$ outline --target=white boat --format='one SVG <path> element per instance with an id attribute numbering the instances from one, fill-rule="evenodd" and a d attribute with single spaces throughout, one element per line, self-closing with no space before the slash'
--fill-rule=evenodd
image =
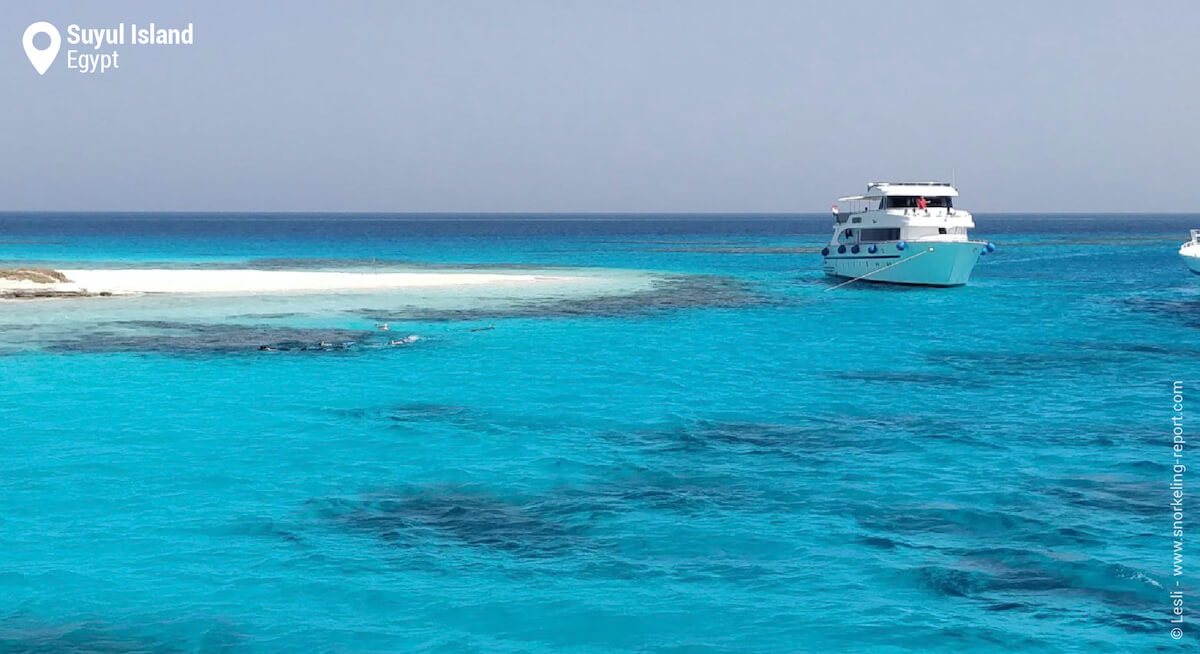
<path id="1" fill-rule="evenodd" d="M 851 210 L 843 210 L 836 204 L 833 208 L 835 221 L 833 238 L 822 251 L 824 272 L 829 276 L 863 281 L 935 286 L 956 286 L 965 284 L 981 254 L 995 250 L 993 243 L 968 240 L 968 230 L 975 227 L 971 213 L 952 206 L 958 192 L 951 184 L 935 182 L 878 182 L 868 184 L 865 195 L 839 198 L 838 203 L 851 203 Z"/>
<path id="2" fill-rule="evenodd" d="M 1200 275 L 1200 230 L 1190 230 L 1191 240 L 1182 245 L 1179 252 L 1185 263 L 1191 272 Z"/>

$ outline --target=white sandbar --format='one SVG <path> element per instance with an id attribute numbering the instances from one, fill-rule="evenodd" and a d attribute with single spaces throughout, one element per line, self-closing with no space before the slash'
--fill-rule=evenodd
<path id="1" fill-rule="evenodd" d="M 35 288 L 68 291 L 85 291 L 92 294 L 110 293 L 115 295 L 157 293 L 188 294 L 248 294 L 397 289 L 496 286 L 526 286 L 544 284 L 560 284 L 583 280 L 583 276 L 478 272 L 338 272 L 231 269 L 61 269 L 71 283 L 40 284 L 0 280 L 0 288 L 23 289 Z"/>

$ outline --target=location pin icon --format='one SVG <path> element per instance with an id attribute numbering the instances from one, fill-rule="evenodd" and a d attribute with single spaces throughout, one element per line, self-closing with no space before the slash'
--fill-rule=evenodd
<path id="1" fill-rule="evenodd" d="M 39 75 L 43 75 L 56 58 L 61 44 L 61 37 L 55 26 L 48 22 L 40 21 L 32 24 L 25 30 L 22 41 L 24 49 L 30 61 Z M 47 34 L 50 38 L 49 46 L 45 49 L 40 50 L 35 47 L 33 41 L 35 36 L 42 33 Z"/>

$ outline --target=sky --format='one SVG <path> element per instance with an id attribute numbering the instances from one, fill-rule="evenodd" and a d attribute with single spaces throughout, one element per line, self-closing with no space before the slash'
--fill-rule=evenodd
<path id="1" fill-rule="evenodd" d="M 261 3 L 220 0 L 201 2 L 16 0 L 0 17 L 0 152 L 0 210 L 517 212 L 825 212 L 837 196 L 861 193 L 869 180 L 955 180 L 963 208 L 984 212 L 1197 212 L 1200 141 L 1200 3 L 1193 0 L 1136 2 L 786 1 L 379 1 Z M 67 26 L 104 27 L 151 23 L 171 27 L 194 26 L 194 45 L 118 45 L 95 50 L 67 43 Z M 42 20 L 54 23 L 64 38 L 57 59 L 41 77 L 31 65 L 20 42 L 27 25 Z M 67 67 L 66 51 L 118 52 L 120 69 L 86 75 Z"/>

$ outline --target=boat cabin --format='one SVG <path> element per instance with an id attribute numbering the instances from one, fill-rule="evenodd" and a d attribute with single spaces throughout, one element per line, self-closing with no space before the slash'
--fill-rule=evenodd
<path id="1" fill-rule="evenodd" d="M 850 210 L 845 211 L 834 205 L 835 227 L 834 244 L 874 243 L 905 240 L 958 241 L 967 239 L 967 229 L 974 227 L 971 213 L 954 208 L 954 200 L 959 194 L 951 184 L 940 182 L 875 182 L 869 184 L 864 195 L 839 198 L 838 203 L 850 203 Z"/>

